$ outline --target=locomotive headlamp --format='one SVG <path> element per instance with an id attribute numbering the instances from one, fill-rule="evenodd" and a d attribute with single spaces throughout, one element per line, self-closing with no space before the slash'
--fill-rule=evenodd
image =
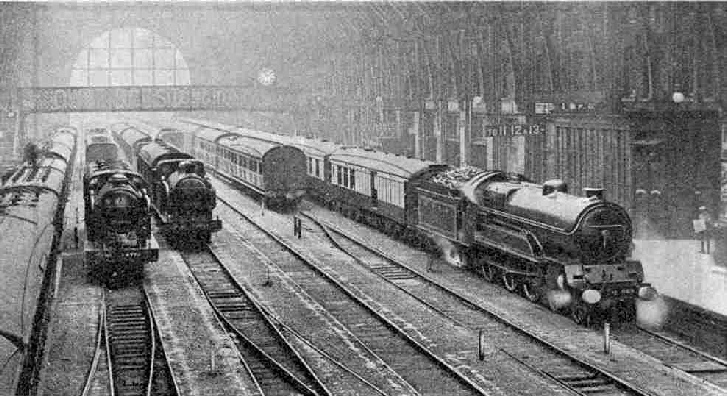
<path id="1" fill-rule="evenodd" d="M 588 289 L 583 292 L 581 296 L 582 300 L 587 303 L 592 305 L 598 303 L 601 299 L 601 294 L 599 291 L 592 289 Z"/>
<path id="2" fill-rule="evenodd" d="M 649 286 L 643 286 L 639 288 L 638 293 L 639 298 L 643 299 L 648 301 L 653 300 L 656 298 L 657 293 L 655 289 Z"/>

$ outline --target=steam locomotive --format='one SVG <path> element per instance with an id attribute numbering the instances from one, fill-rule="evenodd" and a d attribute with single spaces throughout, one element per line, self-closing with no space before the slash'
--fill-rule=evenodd
<path id="1" fill-rule="evenodd" d="M 147 183 L 138 173 L 134 172 L 125 160 L 114 161 L 87 161 L 83 181 L 83 189 L 86 231 L 86 243 L 84 249 L 84 256 L 92 277 L 111 285 L 129 279 L 138 278 L 142 275 L 144 264 L 158 260 L 159 247 L 151 231 L 151 208 Z"/>
<path id="2" fill-rule="evenodd" d="M 211 233 L 221 229 L 222 225 L 220 219 L 212 219 L 212 211 L 216 204 L 216 193 L 210 182 L 206 177 L 204 164 L 190 155 L 179 150 L 160 140 L 156 140 L 141 147 L 137 160 L 137 168 L 141 174 L 152 186 L 152 201 L 166 232 L 170 233 L 177 241 L 199 241 L 210 242 Z"/>
<path id="3" fill-rule="evenodd" d="M 474 269 L 489 281 L 502 283 L 507 290 L 521 293 L 530 301 L 543 303 L 556 311 L 567 312 L 579 324 L 617 312 L 633 318 L 636 299 L 652 299 L 656 292 L 645 280 L 641 262 L 631 259 L 632 224 L 627 213 L 620 205 L 605 201 L 603 190 L 591 189 L 584 198 L 568 193 L 567 185 L 555 179 L 538 185 L 521 175 L 468 167 L 456 168 L 432 162 L 310 139 L 284 136 L 214 124 L 219 133 L 234 133 L 247 139 L 272 142 L 297 148 L 305 154 L 308 195 L 352 218 L 417 243 L 439 246 L 461 266 Z M 221 161 L 212 149 L 206 161 Z M 291 173 L 278 173 L 276 178 L 297 177 Z M 205 125 L 203 121 L 190 120 L 191 125 Z"/>

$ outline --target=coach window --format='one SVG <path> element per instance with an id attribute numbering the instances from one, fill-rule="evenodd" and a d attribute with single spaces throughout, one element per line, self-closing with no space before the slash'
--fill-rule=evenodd
<path id="1" fill-rule="evenodd" d="M 355 169 L 351 168 L 353 169 L 350 169 L 350 178 L 349 182 L 350 188 L 356 190 L 355 175 Z"/>
<path id="2" fill-rule="evenodd" d="M 321 171 L 321 164 L 319 159 L 315 159 L 315 176 L 321 178 L 322 178 Z"/>
<path id="3" fill-rule="evenodd" d="M 311 157 L 307 157 L 308 167 L 308 173 L 309 175 L 313 175 L 313 160 Z"/>

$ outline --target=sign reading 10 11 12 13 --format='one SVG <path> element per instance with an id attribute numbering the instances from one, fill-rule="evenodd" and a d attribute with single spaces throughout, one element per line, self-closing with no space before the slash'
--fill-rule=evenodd
<path id="1" fill-rule="evenodd" d="M 545 126 L 541 124 L 503 124 L 499 125 L 489 125 L 484 127 L 484 137 L 499 136 L 535 135 L 539 135 L 545 133 Z"/>

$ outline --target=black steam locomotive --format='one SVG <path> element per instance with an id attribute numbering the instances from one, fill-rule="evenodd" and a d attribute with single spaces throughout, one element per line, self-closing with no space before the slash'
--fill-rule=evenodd
<path id="1" fill-rule="evenodd" d="M 137 167 L 142 176 L 152 184 L 152 202 L 166 231 L 178 241 L 193 241 L 210 242 L 211 233 L 220 230 L 222 225 L 220 219 L 212 219 L 212 211 L 216 204 L 216 193 L 210 182 L 206 177 L 204 164 L 187 153 L 182 152 L 160 140 L 156 140 L 141 147 L 137 159 Z"/>
<path id="2" fill-rule="evenodd" d="M 508 291 L 521 291 L 530 301 L 547 303 L 553 310 L 569 311 L 576 323 L 585 323 L 596 314 L 600 315 L 620 312 L 633 314 L 635 298 L 651 299 L 656 292 L 645 282 L 641 262 L 628 258 L 631 252 L 632 228 L 628 214 L 622 207 L 604 200 L 602 189 L 590 189 L 584 198 L 567 193 L 567 185 L 556 179 L 542 185 L 531 183 L 521 175 L 471 169 L 450 170 L 428 176 L 415 188 L 418 199 L 418 228 L 444 239 L 453 244 L 463 265 L 475 268 L 489 281 L 500 280 Z"/>
<path id="3" fill-rule="evenodd" d="M 87 162 L 84 177 L 84 198 L 86 233 L 86 244 L 84 248 L 85 259 L 92 276 L 103 282 L 121 281 L 141 277 L 144 264 L 158 260 L 159 247 L 151 231 L 151 210 L 147 182 L 137 173 L 132 171 L 125 161 L 118 160 L 113 162 Z"/>

